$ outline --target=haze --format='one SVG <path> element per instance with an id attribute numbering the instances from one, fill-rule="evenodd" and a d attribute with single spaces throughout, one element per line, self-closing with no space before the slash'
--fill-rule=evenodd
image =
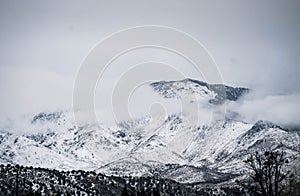
<path id="1" fill-rule="evenodd" d="M 0 118 L 4 120 L 11 116 L 46 110 L 68 109 L 72 107 L 72 91 L 77 72 L 82 62 L 92 48 L 104 38 L 117 31 L 127 28 L 142 25 L 160 25 L 172 27 L 185 32 L 194 37 L 206 47 L 216 62 L 225 83 L 229 85 L 248 87 L 253 90 L 250 95 L 238 103 L 230 104 L 228 108 L 240 113 L 249 121 L 254 122 L 259 119 L 272 121 L 281 124 L 300 125 L 300 79 L 299 74 L 300 52 L 300 1 L 294 1 L 213 1 L 123 1 L 30 1 L 7 1 L 1 0 L 0 5 L 0 88 L 1 93 L 0 104 L 1 109 Z M 133 65 L 142 61 L 158 60 L 166 62 L 183 72 L 185 76 L 202 80 L 201 76 L 194 71 L 189 63 L 179 59 L 176 55 L 150 49 L 131 54 L 110 66 L 110 70 L 105 73 L 98 92 L 100 108 L 111 107 L 101 96 L 112 89 L 114 83 L 123 71 Z"/>

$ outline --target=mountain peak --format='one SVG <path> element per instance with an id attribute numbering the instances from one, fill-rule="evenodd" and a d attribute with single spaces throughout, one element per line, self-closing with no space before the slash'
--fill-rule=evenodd
<path id="1" fill-rule="evenodd" d="M 33 116 L 32 120 L 31 121 L 32 125 L 33 124 L 37 122 L 50 121 L 54 121 L 54 122 L 58 120 L 63 116 L 63 112 L 59 111 L 60 112 L 41 112 Z"/>
<path id="2" fill-rule="evenodd" d="M 253 126 L 254 127 L 262 129 L 273 128 L 279 128 L 281 127 L 269 121 L 265 120 L 260 120 L 256 122 Z"/>
<path id="3" fill-rule="evenodd" d="M 178 98 L 190 96 L 195 97 L 209 98 L 209 103 L 215 105 L 224 103 L 227 100 L 231 101 L 235 101 L 240 98 L 244 94 L 249 92 L 249 88 L 237 87 L 233 87 L 222 84 L 211 84 L 191 78 L 187 78 L 182 80 L 176 81 L 166 81 L 154 82 L 149 85 L 154 89 L 154 90 L 165 98 Z"/>

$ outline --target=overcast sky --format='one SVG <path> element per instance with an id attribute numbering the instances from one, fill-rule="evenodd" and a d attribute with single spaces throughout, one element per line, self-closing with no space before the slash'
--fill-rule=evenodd
<path id="1" fill-rule="evenodd" d="M 1 117 L 17 112 L 22 113 L 44 109 L 58 108 L 63 107 L 67 108 L 72 106 L 72 96 L 73 84 L 81 63 L 95 45 L 106 37 L 115 32 L 123 29 L 140 25 L 162 25 L 172 27 L 188 33 L 204 45 L 213 57 L 218 66 L 225 83 L 234 86 L 244 86 L 256 90 L 257 94 L 262 99 L 272 96 L 296 95 L 300 93 L 300 79 L 299 75 L 300 65 L 300 1 L 260 1 L 176 1 L 172 0 L 156 1 L 111 1 L 107 0 L 91 1 L 10 1 L 0 0 L 0 65 Z M 185 71 L 188 76 L 198 78 L 193 71 L 187 67 Z M 294 103 L 293 108 L 299 108 L 299 101 L 293 97 Z M 117 63 L 111 74 L 118 74 Z M 152 51 L 150 56 L 157 53 Z"/>

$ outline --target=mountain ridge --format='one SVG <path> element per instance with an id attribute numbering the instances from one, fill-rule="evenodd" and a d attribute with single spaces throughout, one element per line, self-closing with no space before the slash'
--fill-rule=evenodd
<path id="1" fill-rule="evenodd" d="M 266 121 L 259 121 L 253 124 L 228 118 L 218 121 L 193 125 L 187 123 L 181 113 L 169 114 L 161 124 L 153 129 L 150 118 L 146 117 L 121 123 L 115 126 L 95 125 L 78 126 L 72 120 L 70 113 L 65 111 L 42 112 L 27 118 L 29 132 L 17 133 L 7 131 L 9 127 L 1 128 L 0 133 L 0 162 L 6 164 L 10 163 L 66 170 L 78 169 L 91 170 L 110 175 L 154 176 L 160 173 L 162 178 L 167 178 L 186 183 L 207 182 L 219 182 L 229 180 L 243 171 L 243 160 L 251 153 L 259 151 L 261 147 L 278 150 L 287 148 L 290 155 L 298 155 L 300 151 L 300 138 L 299 134 L 287 131 L 276 124 Z M 211 105 L 225 104 L 226 101 L 235 101 L 250 91 L 246 88 L 222 86 L 218 85 L 213 87 L 207 83 L 190 79 L 180 81 L 156 82 L 150 84 L 157 93 L 167 99 L 184 97 L 190 96 Z M 232 95 L 229 99 L 226 94 Z M 32 130 L 37 130 L 36 134 Z"/>

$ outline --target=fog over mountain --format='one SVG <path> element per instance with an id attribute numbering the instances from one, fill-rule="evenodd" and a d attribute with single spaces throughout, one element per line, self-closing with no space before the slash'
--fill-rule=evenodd
<path id="1" fill-rule="evenodd" d="M 300 58 L 298 54 L 300 48 L 299 1 L 252 1 L 247 3 L 236 1 L 223 2 L 213 1 L 189 1 L 189 3 L 177 1 L 152 2 L 144 1 L 117 2 L 99 1 L 63 1 L 58 4 L 51 1 L 0 1 L 0 42 L 0 89 L 1 93 L 0 104 L 1 110 L 0 117 L 4 122 L 8 117 L 45 110 L 68 109 L 72 108 L 72 91 L 77 72 L 83 60 L 94 46 L 110 34 L 128 27 L 150 24 L 170 26 L 186 32 L 202 43 L 210 53 L 216 62 L 225 84 L 250 88 L 252 92 L 239 102 L 227 107 L 239 113 L 251 122 L 261 119 L 269 120 L 282 125 L 290 124 L 294 126 L 299 126 L 299 95 L 300 89 L 299 84 Z M 137 63 L 154 60 L 168 63 L 182 72 L 186 77 L 203 80 L 202 76 L 195 71 L 190 64 L 174 54 L 164 51 L 152 49 L 146 49 L 124 55 L 121 60 L 114 62 L 103 76 L 98 86 L 98 105 L 102 112 L 109 110 L 108 104 L 101 95 L 109 92 L 122 73 Z M 105 122 L 111 120 L 103 118 Z"/>
<path id="2" fill-rule="evenodd" d="M 261 189 L 262 195 L 280 195 L 276 194 L 263 194 L 265 185 L 272 192 L 273 183 L 275 192 L 282 188 L 284 192 L 298 195 L 300 182 L 299 176 L 300 134 L 300 22 L 300 2 L 292 0 L 283 1 L 271 0 L 238 1 L 232 0 L 222 2 L 215 0 L 206 1 L 190 0 L 186 1 L 172 0 L 158 1 L 136 0 L 128 1 L 86 0 L 40 1 L 34 0 L 22 1 L 18 0 L 0 1 L 0 195 L 189 195 L 244 195 Z"/>

